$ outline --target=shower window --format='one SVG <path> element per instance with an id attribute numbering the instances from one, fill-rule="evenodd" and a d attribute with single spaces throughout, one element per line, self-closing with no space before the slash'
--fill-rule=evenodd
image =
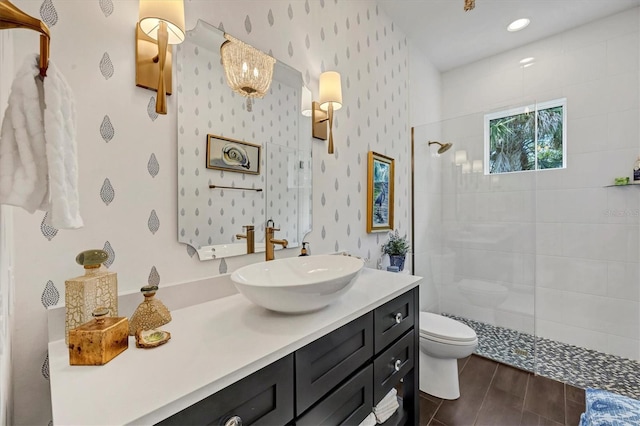
<path id="1" fill-rule="evenodd" d="M 538 170 L 566 168 L 566 98 L 554 100 L 520 107 L 485 115 L 484 125 L 485 129 L 485 174 L 493 174 Z"/>

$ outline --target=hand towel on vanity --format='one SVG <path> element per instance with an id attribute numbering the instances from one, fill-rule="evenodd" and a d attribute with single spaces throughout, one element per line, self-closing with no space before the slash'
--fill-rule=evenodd
<path id="1" fill-rule="evenodd" d="M 387 420 L 396 412 L 399 407 L 399 404 L 396 396 L 397 392 L 394 387 L 373 409 L 376 418 L 378 423 L 383 423 Z"/>
<path id="2" fill-rule="evenodd" d="M 358 426 L 375 426 L 377 423 L 376 417 L 374 413 L 373 412 L 369 414 Z"/>
<path id="3" fill-rule="evenodd" d="M 76 112 L 72 93 L 66 81 L 55 65 L 50 61 L 44 82 L 38 76 L 37 55 L 29 55 L 13 83 L 0 134 L 0 203 L 18 206 L 32 213 L 36 210 L 48 210 L 47 223 L 58 229 L 82 227 L 83 221 L 79 214 L 79 203 L 77 177 L 76 126 Z"/>

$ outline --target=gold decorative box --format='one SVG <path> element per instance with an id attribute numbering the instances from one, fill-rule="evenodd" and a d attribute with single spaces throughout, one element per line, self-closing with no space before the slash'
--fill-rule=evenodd
<path id="1" fill-rule="evenodd" d="M 111 317 L 118 317 L 117 273 L 109 271 L 101 264 L 108 259 L 108 254 L 102 250 L 89 250 L 81 253 L 76 257 L 76 262 L 85 267 L 85 275 L 65 281 L 65 302 L 66 310 L 65 343 L 69 344 L 68 335 L 70 330 L 88 322 L 92 319 L 92 312 L 98 307 L 104 307 L 108 309 Z"/>
<path id="2" fill-rule="evenodd" d="M 108 311 L 106 308 L 99 308 L 94 311 L 93 315 L 95 319 L 87 323 L 69 331 L 69 341 L 68 345 L 69 353 L 69 361 L 70 365 L 104 365 L 128 348 L 129 330 L 128 318 L 124 317 L 107 317 Z"/>

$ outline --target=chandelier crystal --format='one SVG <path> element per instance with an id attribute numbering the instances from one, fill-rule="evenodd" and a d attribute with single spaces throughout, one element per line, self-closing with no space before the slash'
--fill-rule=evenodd
<path id="1" fill-rule="evenodd" d="M 222 61 L 228 84 L 232 90 L 247 98 L 247 110 L 251 111 L 251 102 L 252 98 L 263 98 L 266 93 L 269 89 L 273 75 L 273 70 L 276 60 L 272 57 L 249 45 L 225 33 L 226 41 L 220 46 Z"/>

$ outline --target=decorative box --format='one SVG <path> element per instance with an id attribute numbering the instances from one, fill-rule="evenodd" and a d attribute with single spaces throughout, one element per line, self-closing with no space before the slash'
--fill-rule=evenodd
<path id="1" fill-rule="evenodd" d="M 106 308 L 97 308 L 93 314 L 95 319 L 89 322 L 69 331 L 69 341 L 68 345 L 69 351 L 69 359 L 70 365 L 104 365 L 128 348 L 129 328 L 128 319 L 125 317 L 107 317 L 108 311 Z"/>
<path id="2" fill-rule="evenodd" d="M 92 320 L 92 312 L 99 307 L 106 307 L 109 311 L 111 317 L 118 317 L 117 273 L 108 271 L 102 264 L 108 259 L 108 254 L 102 250 L 89 250 L 81 253 L 76 257 L 76 262 L 85 267 L 85 275 L 70 279 L 65 282 L 65 304 L 66 310 L 65 343 L 69 343 L 68 336 L 69 330 L 73 329 Z"/>

